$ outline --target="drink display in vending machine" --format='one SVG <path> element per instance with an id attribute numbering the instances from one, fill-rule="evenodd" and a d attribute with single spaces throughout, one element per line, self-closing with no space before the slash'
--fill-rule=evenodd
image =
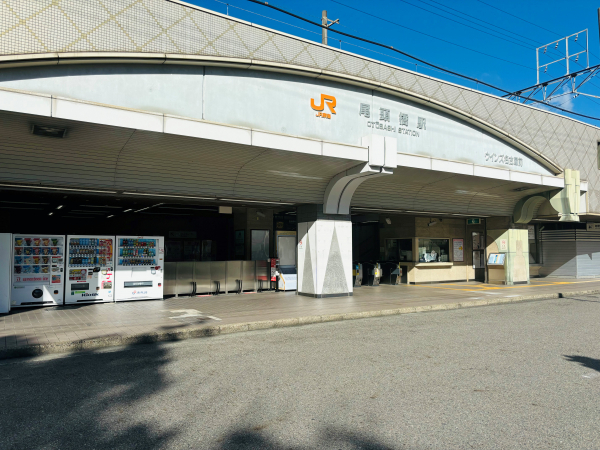
<path id="1" fill-rule="evenodd" d="M 12 234 L 12 259 L 13 264 L 11 294 L 11 307 L 22 307 L 56 305 L 63 305 L 64 279 L 64 235 L 28 235 Z"/>
<path id="2" fill-rule="evenodd" d="M 65 304 L 108 302 L 114 301 L 114 250 L 115 236 L 95 236 L 69 235 L 67 238 L 66 279 Z"/>
<path id="3" fill-rule="evenodd" d="M 164 237 L 126 236 L 116 236 L 117 245 L 115 259 L 115 301 L 123 301 L 153 299 L 163 299 L 164 245 Z"/>

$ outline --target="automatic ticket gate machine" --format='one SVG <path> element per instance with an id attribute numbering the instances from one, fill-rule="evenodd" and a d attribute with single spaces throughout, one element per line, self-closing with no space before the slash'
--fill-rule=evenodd
<path id="1" fill-rule="evenodd" d="M 277 276 L 277 290 L 282 291 L 293 291 L 297 290 L 296 244 L 296 233 L 286 232 L 287 234 L 281 234 L 277 235 L 277 246 L 278 262 L 276 274 Z"/>
<path id="2" fill-rule="evenodd" d="M 387 261 L 382 264 L 382 277 L 380 281 L 384 284 L 395 285 L 401 285 L 402 279 L 402 267 L 396 262 L 391 261 Z"/>
<path id="3" fill-rule="evenodd" d="M 382 275 L 382 271 L 381 264 L 377 262 L 373 263 L 369 262 L 364 264 L 367 272 L 366 282 L 367 281 L 366 285 L 373 286 L 379 286 L 381 277 Z"/>
<path id="4" fill-rule="evenodd" d="M 353 270 L 353 286 L 355 287 L 359 287 L 362 285 L 363 277 L 363 265 L 360 263 L 354 263 Z"/>

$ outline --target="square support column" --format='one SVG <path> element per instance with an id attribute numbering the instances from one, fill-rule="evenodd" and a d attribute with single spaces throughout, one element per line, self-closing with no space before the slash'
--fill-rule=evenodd
<path id="1" fill-rule="evenodd" d="M 487 249 L 488 253 L 505 253 L 505 264 L 503 268 L 488 266 L 489 276 L 489 281 L 508 285 L 521 284 L 529 284 L 530 280 L 529 273 L 529 252 L 528 229 L 487 229 L 488 243 Z"/>
<path id="2" fill-rule="evenodd" d="M 302 205 L 297 208 L 298 238 L 298 294 L 320 298 L 325 297 L 352 296 L 352 226 L 350 215 L 324 214 L 322 204 L 317 205 Z"/>

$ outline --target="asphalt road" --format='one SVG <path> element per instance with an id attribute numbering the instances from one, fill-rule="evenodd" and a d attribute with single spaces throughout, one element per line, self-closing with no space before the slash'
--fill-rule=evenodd
<path id="1" fill-rule="evenodd" d="M 162 344 L 116 348 L 73 355 L 0 361 L 0 449 L 13 449 L 265 449 L 596 449 L 600 448 L 600 297 L 593 296 L 508 305 L 338 322 Z"/>

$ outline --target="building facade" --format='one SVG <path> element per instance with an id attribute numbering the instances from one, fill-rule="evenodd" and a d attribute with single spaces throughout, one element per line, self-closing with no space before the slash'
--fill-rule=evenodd
<path id="1" fill-rule="evenodd" d="M 402 283 L 476 280 L 511 284 L 528 282 L 531 276 L 600 277 L 598 237 L 586 223 L 600 222 L 600 129 L 566 117 L 299 38 L 173 0 L 6 0 L 0 14 L 0 167 L 0 188 L 5 196 L 1 232 L 58 226 L 14 206 L 25 196 L 32 205 L 35 193 L 76 195 L 123 201 L 151 200 L 154 209 L 175 202 L 211 207 L 222 205 L 234 206 L 232 221 L 176 222 L 173 211 L 150 224 L 127 220 L 116 205 L 111 226 L 118 235 L 121 227 L 177 234 L 177 227 L 205 236 L 222 233 L 220 250 L 207 250 L 211 259 L 253 259 L 250 236 L 258 224 L 271 233 L 267 256 L 277 256 L 276 231 L 297 231 L 298 293 L 313 296 L 352 295 L 354 262 L 391 262 L 402 267 Z M 84 220 L 61 218 L 71 229 L 100 227 L 106 216 Z M 560 237 L 570 250 L 549 243 Z M 491 263 L 490 255 L 501 255 L 502 264 Z"/>

